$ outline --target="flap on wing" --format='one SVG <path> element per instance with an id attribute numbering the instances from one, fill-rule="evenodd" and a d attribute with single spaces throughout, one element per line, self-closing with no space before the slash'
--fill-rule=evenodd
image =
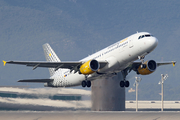
<path id="1" fill-rule="evenodd" d="M 52 79 L 29 79 L 25 80 L 20 80 L 17 82 L 29 82 L 42 83 L 52 82 L 54 80 Z"/>

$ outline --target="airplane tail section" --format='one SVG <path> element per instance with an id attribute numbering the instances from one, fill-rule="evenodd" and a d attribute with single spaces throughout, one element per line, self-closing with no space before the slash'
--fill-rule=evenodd
<path id="1" fill-rule="evenodd" d="M 48 43 L 47 43 L 43 45 L 43 48 L 45 56 L 47 61 L 52 62 L 61 62 L 61 61 L 58 57 L 54 51 Z M 56 72 L 60 71 L 58 72 L 62 71 L 60 69 L 57 71 L 55 71 L 55 68 L 49 68 L 50 76 L 53 76 L 55 73 Z"/>

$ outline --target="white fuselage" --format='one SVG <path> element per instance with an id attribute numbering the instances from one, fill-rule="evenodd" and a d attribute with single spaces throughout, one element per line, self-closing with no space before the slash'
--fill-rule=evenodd
<path id="1" fill-rule="evenodd" d="M 79 61 L 87 62 L 86 61 L 94 59 L 98 61 L 107 61 L 108 63 L 106 66 L 99 70 L 98 71 L 98 72 L 103 73 L 110 74 L 119 72 L 123 70 L 129 66 L 132 62 L 138 59 L 138 56 L 144 56 L 151 52 L 153 50 L 154 50 L 157 45 L 158 41 L 157 38 L 154 37 L 150 35 L 150 33 L 145 32 L 141 32 L 132 35 L 107 47 Z M 48 83 L 48 86 L 57 87 L 65 87 L 76 86 L 81 85 L 81 83 L 84 79 L 85 81 L 85 75 L 81 74 L 77 73 L 79 72 L 74 73 L 73 71 L 71 72 L 70 73 L 70 69 L 61 69 L 54 75 L 50 78 L 52 78 L 55 80 L 51 83 Z M 87 79 L 91 81 L 99 78 L 104 76 L 106 75 L 100 75 L 95 72 L 96 73 L 91 74 L 87 76 Z M 138 37 L 143 36 L 140 38 Z"/>

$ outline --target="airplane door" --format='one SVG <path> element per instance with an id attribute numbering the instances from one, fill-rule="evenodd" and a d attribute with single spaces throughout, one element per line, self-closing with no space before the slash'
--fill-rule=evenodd
<path id="1" fill-rule="evenodd" d="M 134 46 L 133 41 L 133 39 L 131 37 L 129 40 L 129 48 L 132 48 Z"/>

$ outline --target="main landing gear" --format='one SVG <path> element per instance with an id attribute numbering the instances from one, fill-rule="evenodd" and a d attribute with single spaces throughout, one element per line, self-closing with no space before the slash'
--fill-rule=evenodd
<path id="1" fill-rule="evenodd" d="M 90 87 L 91 87 L 91 81 L 87 80 L 83 80 L 81 84 L 82 84 L 82 87 L 87 87 L 85 86 Z"/>
<path id="2" fill-rule="evenodd" d="M 123 80 L 125 81 L 120 81 L 120 87 L 129 87 L 130 84 L 129 81 Z"/>
<path id="3" fill-rule="evenodd" d="M 82 84 L 82 87 L 87 87 L 85 86 L 90 87 L 91 87 L 91 81 L 87 80 L 87 76 L 85 76 L 85 80 L 83 80 L 81 84 Z"/>
<path id="4" fill-rule="evenodd" d="M 120 85 L 119 83 L 120 87 L 129 87 L 130 84 L 129 81 L 126 80 L 126 77 L 128 74 L 129 69 L 128 68 L 122 71 L 121 72 L 124 80 L 120 81 Z"/>
<path id="5" fill-rule="evenodd" d="M 90 87 L 91 87 L 91 81 L 85 80 L 83 80 L 82 83 L 82 87 L 87 87 L 85 86 Z"/>

